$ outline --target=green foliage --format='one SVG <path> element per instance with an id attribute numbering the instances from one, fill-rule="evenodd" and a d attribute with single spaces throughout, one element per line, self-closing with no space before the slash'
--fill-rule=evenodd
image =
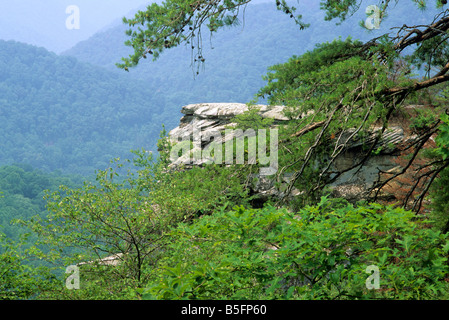
<path id="1" fill-rule="evenodd" d="M 133 53 L 126 58 L 122 58 L 122 62 L 116 65 L 127 71 L 138 64 L 140 60 L 152 56 L 154 60 L 158 59 L 161 53 L 168 49 L 184 44 L 189 45 L 194 53 L 194 63 L 198 65 L 204 63 L 205 59 L 203 54 L 202 33 L 203 28 L 211 34 L 215 33 L 220 29 L 229 26 L 236 26 L 239 22 L 239 12 L 244 10 L 251 0 L 229 0 L 212 3 L 205 1 L 188 0 L 178 1 L 171 0 L 158 4 L 154 3 L 148 6 L 146 10 L 138 11 L 132 19 L 124 18 L 123 22 L 129 27 L 127 34 L 129 38 L 124 44 L 133 48 Z M 361 2 L 353 0 L 327 0 L 319 2 L 320 9 L 325 13 L 324 20 L 328 21 L 338 19 L 337 24 L 341 24 L 361 9 Z M 289 4 L 284 0 L 274 0 L 276 8 L 291 17 L 301 30 L 308 28 L 313 24 L 304 22 L 302 14 L 297 14 L 297 8 Z M 392 0 L 380 3 L 381 16 L 385 17 L 388 11 L 392 6 Z M 420 1 L 413 0 L 419 9 L 426 7 L 427 1 Z M 441 9 L 442 1 L 436 0 L 436 7 Z"/>
<path id="2" fill-rule="evenodd" d="M 131 145 L 124 135 L 140 145 L 154 130 L 142 123 L 163 119 L 153 114 L 162 110 L 163 103 L 174 104 L 182 93 L 162 97 L 142 88 L 144 84 L 128 83 L 128 79 L 87 67 L 70 58 L 57 59 L 46 51 L 3 42 L 0 94 L 4 90 L 0 120 L 8 125 L 5 130 L 5 147 L 0 149 L 7 160 L 17 155 L 10 151 L 32 131 L 29 148 L 45 145 L 45 154 L 56 160 L 47 167 L 61 167 L 63 155 L 67 156 L 77 140 L 89 151 L 77 150 L 76 158 L 95 163 L 99 170 L 95 181 L 76 188 L 65 186 L 46 195 L 48 215 L 40 213 L 28 221 L 23 221 L 39 238 L 35 245 L 24 248 L 22 242 L 14 243 L 2 235 L 0 257 L 1 297 L 7 299 L 35 298 L 42 299 L 278 299 L 428 299 L 447 298 L 448 255 L 449 243 L 447 234 L 426 227 L 432 222 L 403 209 L 377 204 L 349 205 L 345 201 L 320 198 L 324 172 L 321 161 L 338 152 L 332 143 L 343 132 L 357 127 L 357 139 L 366 138 L 369 126 L 376 121 L 386 121 L 390 101 L 383 96 L 388 88 L 410 85 L 411 81 L 401 74 L 395 79 L 391 78 L 392 67 L 398 57 L 389 38 L 384 37 L 371 47 L 350 39 L 320 44 L 315 49 L 272 67 L 259 96 L 288 106 L 289 125 L 279 130 L 284 143 L 281 158 L 282 172 L 301 172 L 301 180 L 296 181 L 304 192 L 292 210 L 267 205 L 262 209 L 252 209 L 248 189 L 253 167 L 208 165 L 191 169 L 170 167 L 168 156 L 172 147 L 164 130 L 158 145 L 160 153 L 157 162 L 144 149 L 135 152 L 136 159 L 122 163 L 117 159 L 109 164 L 83 155 L 99 152 L 107 156 L 105 145 L 122 145 L 109 139 L 113 134 L 120 137 L 128 149 Z M 248 1 L 232 0 L 214 3 L 170 0 L 160 4 L 153 4 L 132 19 L 124 19 L 130 28 L 128 35 L 135 53 L 120 66 L 126 70 L 151 53 L 156 59 L 161 52 L 184 42 L 198 50 L 193 62 L 203 64 L 201 27 L 204 22 L 210 32 L 238 23 L 238 10 Z M 41 196 L 44 185 L 54 186 L 53 181 L 34 179 L 39 175 L 6 168 L 0 184 L 5 194 L 3 208 L 13 203 L 29 214 L 33 208 L 28 200 Z M 358 2 L 348 1 L 321 1 L 327 20 L 336 19 L 344 20 L 358 9 Z M 81 290 L 69 291 L 62 285 L 64 267 L 70 264 L 81 265 Z M 242 128 L 263 128 L 274 123 L 258 117 L 256 108 L 250 108 L 249 112 L 236 118 Z M 369 290 L 366 286 L 368 265 L 379 266 L 381 289 Z M 437 140 L 443 160 L 447 158 L 447 117 Z M 291 7 L 282 0 L 276 2 L 277 8 L 293 17 L 302 29 L 307 26 Z M 59 130 L 64 123 L 60 111 L 69 106 L 72 131 Z M 423 131 L 430 118 L 426 115 L 414 121 L 413 129 Z M 429 41 L 412 60 L 428 59 Z M 33 120 L 29 126 L 14 126 L 27 115 Z M 34 152 L 25 153 L 24 159 L 45 160 Z M 34 259 L 48 263 L 43 268 L 27 263 Z M 323 127 L 318 136 L 310 126 Z M 115 265 L 107 265 L 105 258 L 114 258 Z M 143 92 L 133 103 L 127 98 Z M 118 102 L 123 99 L 127 101 L 125 110 Z M 92 145 L 92 137 L 104 143 Z M 434 60 L 428 65 L 441 65 L 441 61 Z M 31 95 L 17 96 L 23 89 Z M 135 165 L 123 175 L 122 169 Z M 446 56 L 443 46 L 437 53 Z M 98 131 L 79 125 L 86 123 Z M 158 106 L 149 112 L 148 105 Z M 425 1 L 415 1 L 421 7 Z M 152 79 L 160 87 L 159 79 Z"/>
<path id="3" fill-rule="evenodd" d="M 438 148 L 438 152 L 443 158 L 443 160 L 446 160 L 449 155 L 449 115 L 445 114 L 441 115 L 442 124 L 440 126 L 440 131 L 438 135 L 435 140 L 437 144 Z"/>
<path id="4" fill-rule="evenodd" d="M 323 198 L 317 206 L 303 208 L 297 213 L 271 207 L 256 210 L 238 207 L 231 211 L 220 211 L 211 216 L 204 217 L 191 224 L 181 224 L 170 232 L 171 246 L 165 259 L 161 260 L 156 278 L 142 292 L 144 298 L 153 299 L 374 299 L 444 299 L 447 294 L 447 285 L 444 279 L 449 270 L 447 264 L 448 236 L 425 228 L 426 221 L 403 209 L 375 204 L 355 206 Z M 380 268 L 380 289 L 371 291 L 366 288 L 366 268 L 371 264 Z"/>
<path id="5" fill-rule="evenodd" d="M 435 227 L 440 230 L 447 232 L 449 231 L 449 170 L 447 167 L 447 158 L 449 154 L 449 117 L 445 112 L 441 116 L 442 122 L 439 127 L 440 131 L 435 139 L 437 145 L 436 152 L 438 156 L 445 160 L 446 166 L 440 173 L 438 177 L 432 185 L 430 194 L 432 201 L 432 216 L 435 221 Z"/>
<path id="6" fill-rule="evenodd" d="M 59 286 L 40 293 L 40 298 L 81 298 L 102 299 L 107 296 L 113 299 L 133 298 L 134 289 L 147 282 L 157 261 L 164 255 L 166 243 L 170 240 L 166 233 L 170 227 L 180 222 L 187 222 L 199 216 L 210 214 L 218 207 L 228 207 L 245 204 L 249 201 L 242 179 L 246 171 L 210 166 L 183 171 L 171 171 L 163 161 L 166 150 L 162 149 L 160 158 L 157 162 L 145 151 L 135 151 L 134 165 L 138 170 L 134 171 L 128 170 L 125 178 L 120 176 L 124 165 L 117 159 L 111 162 L 111 167 L 106 170 L 99 170 L 95 183 L 87 182 L 81 187 L 73 189 L 62 185 L 60 190 L 46 195 L 49 214 L 45 217 L 37 216 L 23 223 L 39 236 L 39 244 L 49 249 L 42 257 L 47 262 L 60 267 L 82 263 L 83 283 L 80 290 L 76 292 L 67 292 Z M 114 267 L 104 265 L 102 258 L 113 257 L 117 263 Z"/>
<path id="7" fill-rule="evenodd" d="M 159 121 L 165 123 L 168 129 L 178 125 L 180 118 L 172 116 L 179 113 L 181 106 L 193 103 L 228 101 L 241 102 L 249 101 L 264 83 L 261 76 L 269 65 L 283 61 L 300 50 L 314 46 L 308 43 L 309 37 L 299 31 L 293 21 L 287 19 L 271 4 L 249 4 L 245 11 L 245 19 L 241 26 L 221 29 L 213 35 L 213 47 L 205 44 L 209 34 L 205 29 L 202 33 L 204 44 L 202 55 L 208 59 L 199 77 L 194 76 L 192 68 L 192 57 L 189 46 L 181 46 L 166 50 L 154 64 L 147 59 L 125 74 L 130 78 L 143 80 L 157 100 L 153 108 L 159 108 L 164 115 Z M 115 63 L 133 52 L 133 49 L 123 45 L 128 38 L 125 33 L 126 25 L 117 25 L 109 30 L 95 35 L 91 38 L 78 44 L 73 48 L 65 53 L 78 59 L 122 74 L 123 70 L 117 68 Z M 238 16 L 241 21 L 243 12 Z"/>
<path id="8" fill-rule="evenodd" d="M 13 300 L 26 298 L 32 294 L 32 290 L 28 286 L 28 284 L 23 281 L 28 275 L 26 271 L 26 267 L 22 264 L 22 258 L 17 251 L 17 246 L 7 239 L 5 235 L 1 232 L 0 237 L 1 252 L 0 255 L 0 300 Z"/>
<path id="9" fill-rule="evenodd" d="M 28 235 L 21 236 L 19 240 L 13 241 L 0 232 L 0 300 L 21 300 L 34 298 L 37 293 L 48 289 L 54 284 L 55 278 L 48 267 L 32 267 L 31 264 L 35 258 L 40 256 L 40 251 L 33 247 L 29 249 L 29 244 Z"/>
<path id="10" fill-rule="evenodd" d="M 35 216 L 45 219 L 47 215 L 46 204 L 44 197 L 46 190 L 57 190 L 60 185 L 64 184 L 74 188 L 79 182 L 79 177 L 73 176 L 63 176 L 57 173 L 49 174 L 26 165 L 0 166 L 0 188 L 2 196 L 0 196 L 0 250 L 0 300 L 34 299 L 37 294 L 61 284 L 57 280 L 52 266 L 44 262 L 43 257 L 50 254 L 48 247 L 38 245 L 38 237 L 18 222 L 30 219 Z"/>
<path id="11" fill-rule="evenodd" d="M 76 176 L 63 176 L 56 173 L 46 173 L 26 165 L 14 165 L 10 166 L 4 166 L 0 167 L 0 191 L 3 195 L 0 199 L 0 223 L 3 227 L 3 231 L 10 240 L 19 240 L 19 236 L 27 231 L 20 226 L 12 222 L 17 219 L 27 219 L 37 215 L 45 217 L 47 212 L 44 198 L 45 190 L 57 190 L 62 184 L 73 187 L 80 183 L 80 178 Z"/>
<path id="12" fill-rule="evenodd" d="M 269 83 L 259 91 L 258 96 L 264 97 L 268 95 L 270 104 L 284 104 L 291 101 L 285 96 L 287 92 L 297 90 L 310 73 L 319 70 L 323 67 L 329 66 L 336 62 L 341 61 L 354 54 L 362 44 L 360 41 L 352 41 L 350 37 L 344 41 L 339 40 L 335 40 L 329 43 L 325 43 L 317 44 L 314 50 L 307 52 L 300 56 L 292 56 L 287 63 L 279 64 L 272 66 L 268 68 L 269 72 L 263 79 Z M 295 99 L 296 103 L 301 102 Z"/>
<path id="13" fill-rule="evenodd" d="M 389 77 L 389 68 L 370 55 L 375 51 L 385 52 L 384 46 L 368 48 L 358 41 L 354 41 L 349 38 L 344 41 L 340 39 L 318 45 L 315 49 L 300 56 L 294 56 L 286 63 L 273 66 L 265 78 L 269 83 L 259 91 L 259 97 L 268 97 L 269 103 L 275 105 L 279 104 L 287 106 L 284 113 L 290 120 L 286 126 L 280 127 L 279 135 L 282 146 L 279 150 L 279 165 L 281 173 L 297 172 L 302 178 L 294 180 L 298 189 L 303 192 L 298 203 L 299 207 L 318 201 L 323 194 L 322 188 L 332 177 L 328 170 L 331 162 L 342 151 L 350 139 L 362 141 L 371 134 L 371 126 L 377 121 L 385 122 L 389 110 L 382 91 L 395 84 Z M 399 85 L 407 84 L 408 80 L 400 77 L 397 81 Z M 396 59 L 393 52 L 390 59 Z"/>
<path id="14" fill-rule="evenodd" d="M 438 110 L 432 109 L 416 109 L 416 114 L 411 120 L 410 128 L 413 132 L 417 133 L 421 133 L 424 131 L 428 130 L 430 126 L 435 124 L 438 118 L 437 119 L 438 114 Z"/>
<path id="15" fill-rule="evenodd" d="M 263 118 L 259 113 L 260 107 L 253 105 L 249 105 L 248 109 L 249 110 L 241 114 L 235 116 L 232 122 L 237 124 L 237 128 L 244 130 L 251 129 L 255 130 L 262 129 L 270 128 L 274 121 L 274 119 L 270 118 Z"/>
<path id="16" fill-rule="evenodd" d="M 442 230 L 446 232 L 449 231 L 449 187 L 449 169 L 447 168 L 442 170 L 437 180 L 436 179 L 431 188 L 430 197 L 432 202 L 431 206 L 432 210 L 431 214 L 434 221 L 434 227 L 439 230 Z"/>
<path id="17" fill-rule="evenodd" d="M 138 64 L 140 60 L 152 56 L 155 61 L 163 51 L 178 46 L 183 43 L 188 44 L 195 53 L 195 64 L 204 63 L 205 59 L 202 53 L 203 43 L 202 45 L 203 28 L 212 34 L 225 27 L 239 25 L 239 14 L 250 0 L 228 0 L 215 3 L 208 3 L 204 1 L 185 0 L 181 1 L 169 0 L 161 4 L 152 3 L 143 11 L 138 11 L 132 19 L 124 18 L 123 21 L 129 28 L 126 33 L 130 38 L 124 44 L 132 47 L 134 52 L 127 58 L 122 58 L 122 63 L 118 63 L 117 66 L 127 71 Z M 277 9 L 291 16 L 302 29 L 308 25 L 301 21 L 301 14 L 294 18 L 293 14 L 296 8 L 288 5 L 285 0 L 278 0 L 276 4 Z"/>
<path id="18" fill-rule="evenodd" d="M 449 47 L 439 45 L 447 41 L 447 35 L 443 34 L 445 35 L 440 35 L 423 42 L 411 55 L 406 58 L 419 68 L 424 67 L 426 73 L 429 75 L 433 67 L 443 67 L 447 62 L 449 58 Z"/>

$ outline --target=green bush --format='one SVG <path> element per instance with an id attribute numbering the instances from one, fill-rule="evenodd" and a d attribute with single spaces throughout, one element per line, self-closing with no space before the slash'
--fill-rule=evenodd
<path id="1" fill-rule="evenodd" d="M 154 277 L 141 292 L 146 299 L 377 299 L 432 299 L 447 298 L 447 284 L 444 280 L 448 272 L 447 255 L 449 247 L 448 236 L 425 227 L 426 221 L 409 211 L 394 207 L 371 204 L 356 206 L 340 201 L 323 198 L 317 206 L 308 206 L 296 213 L 268 206 L 262 209 L 248 209 L 237 207 L 229 213 L 223 210 L 201 218 L 190 224 L 182 224 L 171 231 L 171 242 L 165 259 L 161 260 Z M 379 267 L 380 288 L 371 290 L 367 288 L 368 277 L 367 268 L 370 264 Z"/>

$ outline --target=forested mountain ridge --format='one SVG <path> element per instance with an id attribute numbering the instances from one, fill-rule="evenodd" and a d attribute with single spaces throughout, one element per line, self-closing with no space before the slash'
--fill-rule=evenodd
<path id="1" fill-rule="evenodd" d="M 245 18 L 238 27 L 223 30 L 212 39 L 209 46 L 209 35 L 205 32 L 203 40 L 205 44 L 204 55 L 208 61 L 200 75 L 196 78 L 196 71 L 191 66 L 191 47 L 182 47 L 169 50 L 154 64 L 149 56 L 147 63 L 128 72 L 130 77 L 145 80 L 156 92 L 163 92 L 167 98 L 165 108 L 179 114 L 182 105 L 207 101 L 226 101 L 245 102 L 249 101 L 263 84 L 262 76 L 270 65 L 285 61 L 293 54 L 298 52 L 298 48 L 313 48 L 300 35 L 300 31 L 292 20 L 284 19 L 283 14 L 274 9 L 271 4 L 261 4 L 248 7 Z M 127 26 L 121 23 L 104 32 L 98 33 L 89 39 L 81 42 L 71 49 L 62 53 L 93 64 L 104 67 L 112 71 L 125 72 L 116 67 L 116 63 L 120 62 L 122 57 L 126 57 L 133 51 L 123 43 L 128 39 L 125 33 Z M 275 46 L 282 43 L 282 46 Z"/>
<path id="2" fill-rule="evenodd" d="M 29 164 L 36 168 L 88 175 L 93 174 L 95 169 L 104 168 L 112 158 L 128 156 L 131 149 L 144 147 L 148 149 L 152 148 L 161 129 L 162 113 L 160 96 L 154 93 L 142 81 L 131 81 L 126 77 L 89 64 L 80 62 L 72 57 L 61 57 L 44 49 L 11 41 L 0 41 L 0 115 L 1 129 L 0 152 L 0 164 L 23 163 Z"/>
<path id="3" fill-rule="evenodd" d="M 211 36 L 204 31 L 203 40 L 203 55 L 205 59 L 204 69 L 200 69 L 200 75 L 194 79 L 196 70 L 191 67 L 192 59 L 192 51 L 190 45 L 167 49 L 155 62 L 151 62 L 151 57 L 139 64 L 136 68 L 130 69 L 129 75 L 134 78 L 143 79 L 160 90 L 177 88 L 176 92 L 185 91 L 189 100 L 183 99 L 181 104 L 217 101 L 225 101 L 247 102 L 258 89 L 266 83 L 262 79 L 269 66 L 287 61 L 293 55 L 299 55 L 314 49 L 316 44 L 331 41 L 339 37 L 344 39 L 350 36 L 354 39 L 365 41 L 388 32 L 401 21 L 406 21 L 412 24 L 420 24 L 432 18 L 437 11 L 430 6 L 425 12 L 401 2 L 396 3 L 390 14 L 382 22 L 379 29 L 367 30 L 361 27 L 360 22 L 366 21 L 367 15 L 361 10 L 339 25 L 334 21 L 324 21 L 324 13 L 319 10 L 319 3 L 315 1 L 304 1 L 298 6 L 301 13 L 311 25 L 306 31 L 301 29 L 284 13 L 279 11 L 272 2 L 262 3 L 250 3 L 239 16 L 240 22 L 238 26 L 221 30 Z M 131 47 L 124 46 L 125 41 L 129 39 L 124 32 L 130 28 L 122 23 L 96 34 L 87 40 L 81 42 L 61 54 L 75 57 L 81 60 L 113 70 L 118 70 L 116 64 L 133 52 Z M 359 7 L 371 5 L 371 1 L 363 1 Z M 207 89 L 211 82 L 215 84 L 213 92 Z"/>

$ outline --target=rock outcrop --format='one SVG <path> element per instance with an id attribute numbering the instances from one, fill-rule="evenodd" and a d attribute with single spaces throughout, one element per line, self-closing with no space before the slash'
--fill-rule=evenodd
<path id="1" fill-rule="evenodd" d="M 237 138 L 245 133 L 248 137 L 248 132 L 238 132 L 231 129 L 236 125 L 230 121 L 236 116 L 248 111 L 249 107 L 245 104 L 235 103 L 203 103 L 201 104 L 193 104 L 182 107 L 181 111 L 184 115 L 181 119 L 179 126 L 169 132 L 172 142 L 184 142 L 185 149 L 191 152 L 185 152 L 180 156 L 173 157 L 173 166 L 177 166 L 183 164 L 188 167 L 194 165 L 201 165 L 212 160 L 204 155 L 206 150 L 212 149 L 212 143 L 218 143 L 222 144 L 231 139 Z M 283 115 L 284 106 L 275 106 L 257 105 L 260 115 L 264 118 L 269 118 L 274 119 L 274 125 L 287 121 L 287 117 Z M 229 134 L 225 134 L 226 129 L 229 129 Z M 180 149 L 184 146 L 180 145 Z"/>
<path id="2" fill-rule="evenodd" d="M 359 162 L 362 156 L 362 142 L 355 140 L 351 141 L 333 164 L 332 170 L 341 173 L 329 186 L 335 196 L 343 197 L 347 199 L 356 201 L 365 197 L 367 192 L 379 178 L 379 170 L 384 172 L 398 170 L 398 165 L 395 161 L 400 146 L 413 138 L 407 131 L 406 125 L 397 120 L 382 136 L 375 149 L 380 151 L 375 155 L 371 157 L 361 166 L 351 168 Z M 217 132 L 222 133 L 228 128 L 234 127 L 232 120 L 235 116 L 243 113 L 248 110 L 247 104 L 232 103 L 203 103 L 184 106 L 181 111 L 184 115 L 181 119 L 180 125 L 168 133 L 173 142 L 183 141 L 188 143 L 192 153 L 207 150 L 211 143 L 222 136 L 217 135 Z M 261 175 L 254 191 L 262 197 L 279 197 L 282 193 L 275 188 L 273 178 Z M 285 123 L 289 119 L 283 114 L 284 106 L 273 106 L 259 105 L 259 114 L 264 118 L 274 118 L 274 125 Z M 206 160 L 202 157 L 189 161 L 189 154 L 173 160 L 173 166 L 177 166 L 183 163 L 188 166 L 197 165 L 202 165 Z M 285 173 L 282 178 L 286 184 L 289 180 L 292 173 Z M 373 128 L 372 140 L 374 139 L 376 130 L 381 128 Z M 293 196 L 297 195 L 299 191 L 294 189 L 291 194 Z M 201 132 L 200 136 L 194 132 Z M 224 142 L 225 138 L 220 141 Z"/>

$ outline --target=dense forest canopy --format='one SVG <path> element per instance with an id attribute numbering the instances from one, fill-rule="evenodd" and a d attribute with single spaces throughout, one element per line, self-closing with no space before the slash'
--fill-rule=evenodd
<path id="1" fill-rule="evenodd" d="M 47 213 L 46 202 L 44 198 L 46 190 L 53 191 L 58 190 L 61 185 L 67 185 L 73 187 L 81 185 L 84 178 L 80 176 L 64 176 L 59 173 L 48 173 L 35 169 L 29 165 L 18 164 L 16 165 L 4 166 L 0 167 L 0 220 L 1 232 L 11 239 L 18 240 L 20 235 L 27 231 L 12 222 L 17 219 L 28 219 L 36 215 L 46 217 Z"/>
<path id="2" fill-rule="evenodd" d="M 0 120 L 1 124 L 0 164 L 25 163 L 40 169 L 87 175 L 93 175 L 96 169 L 106 167 L 111 159 L 118 157 L 129 157 L 131 149 L 144 147 L 150 149 L 154 147 L 161 128 L 162 117 L 161 97 L 140 81 L 130 81 L 125 77 L 88 64 L 82 63 L 71 57 L 61 57 L 44 49 L 10 41 L 0 41 L 0 66 L 2 70 L 0 77 Z"/>

